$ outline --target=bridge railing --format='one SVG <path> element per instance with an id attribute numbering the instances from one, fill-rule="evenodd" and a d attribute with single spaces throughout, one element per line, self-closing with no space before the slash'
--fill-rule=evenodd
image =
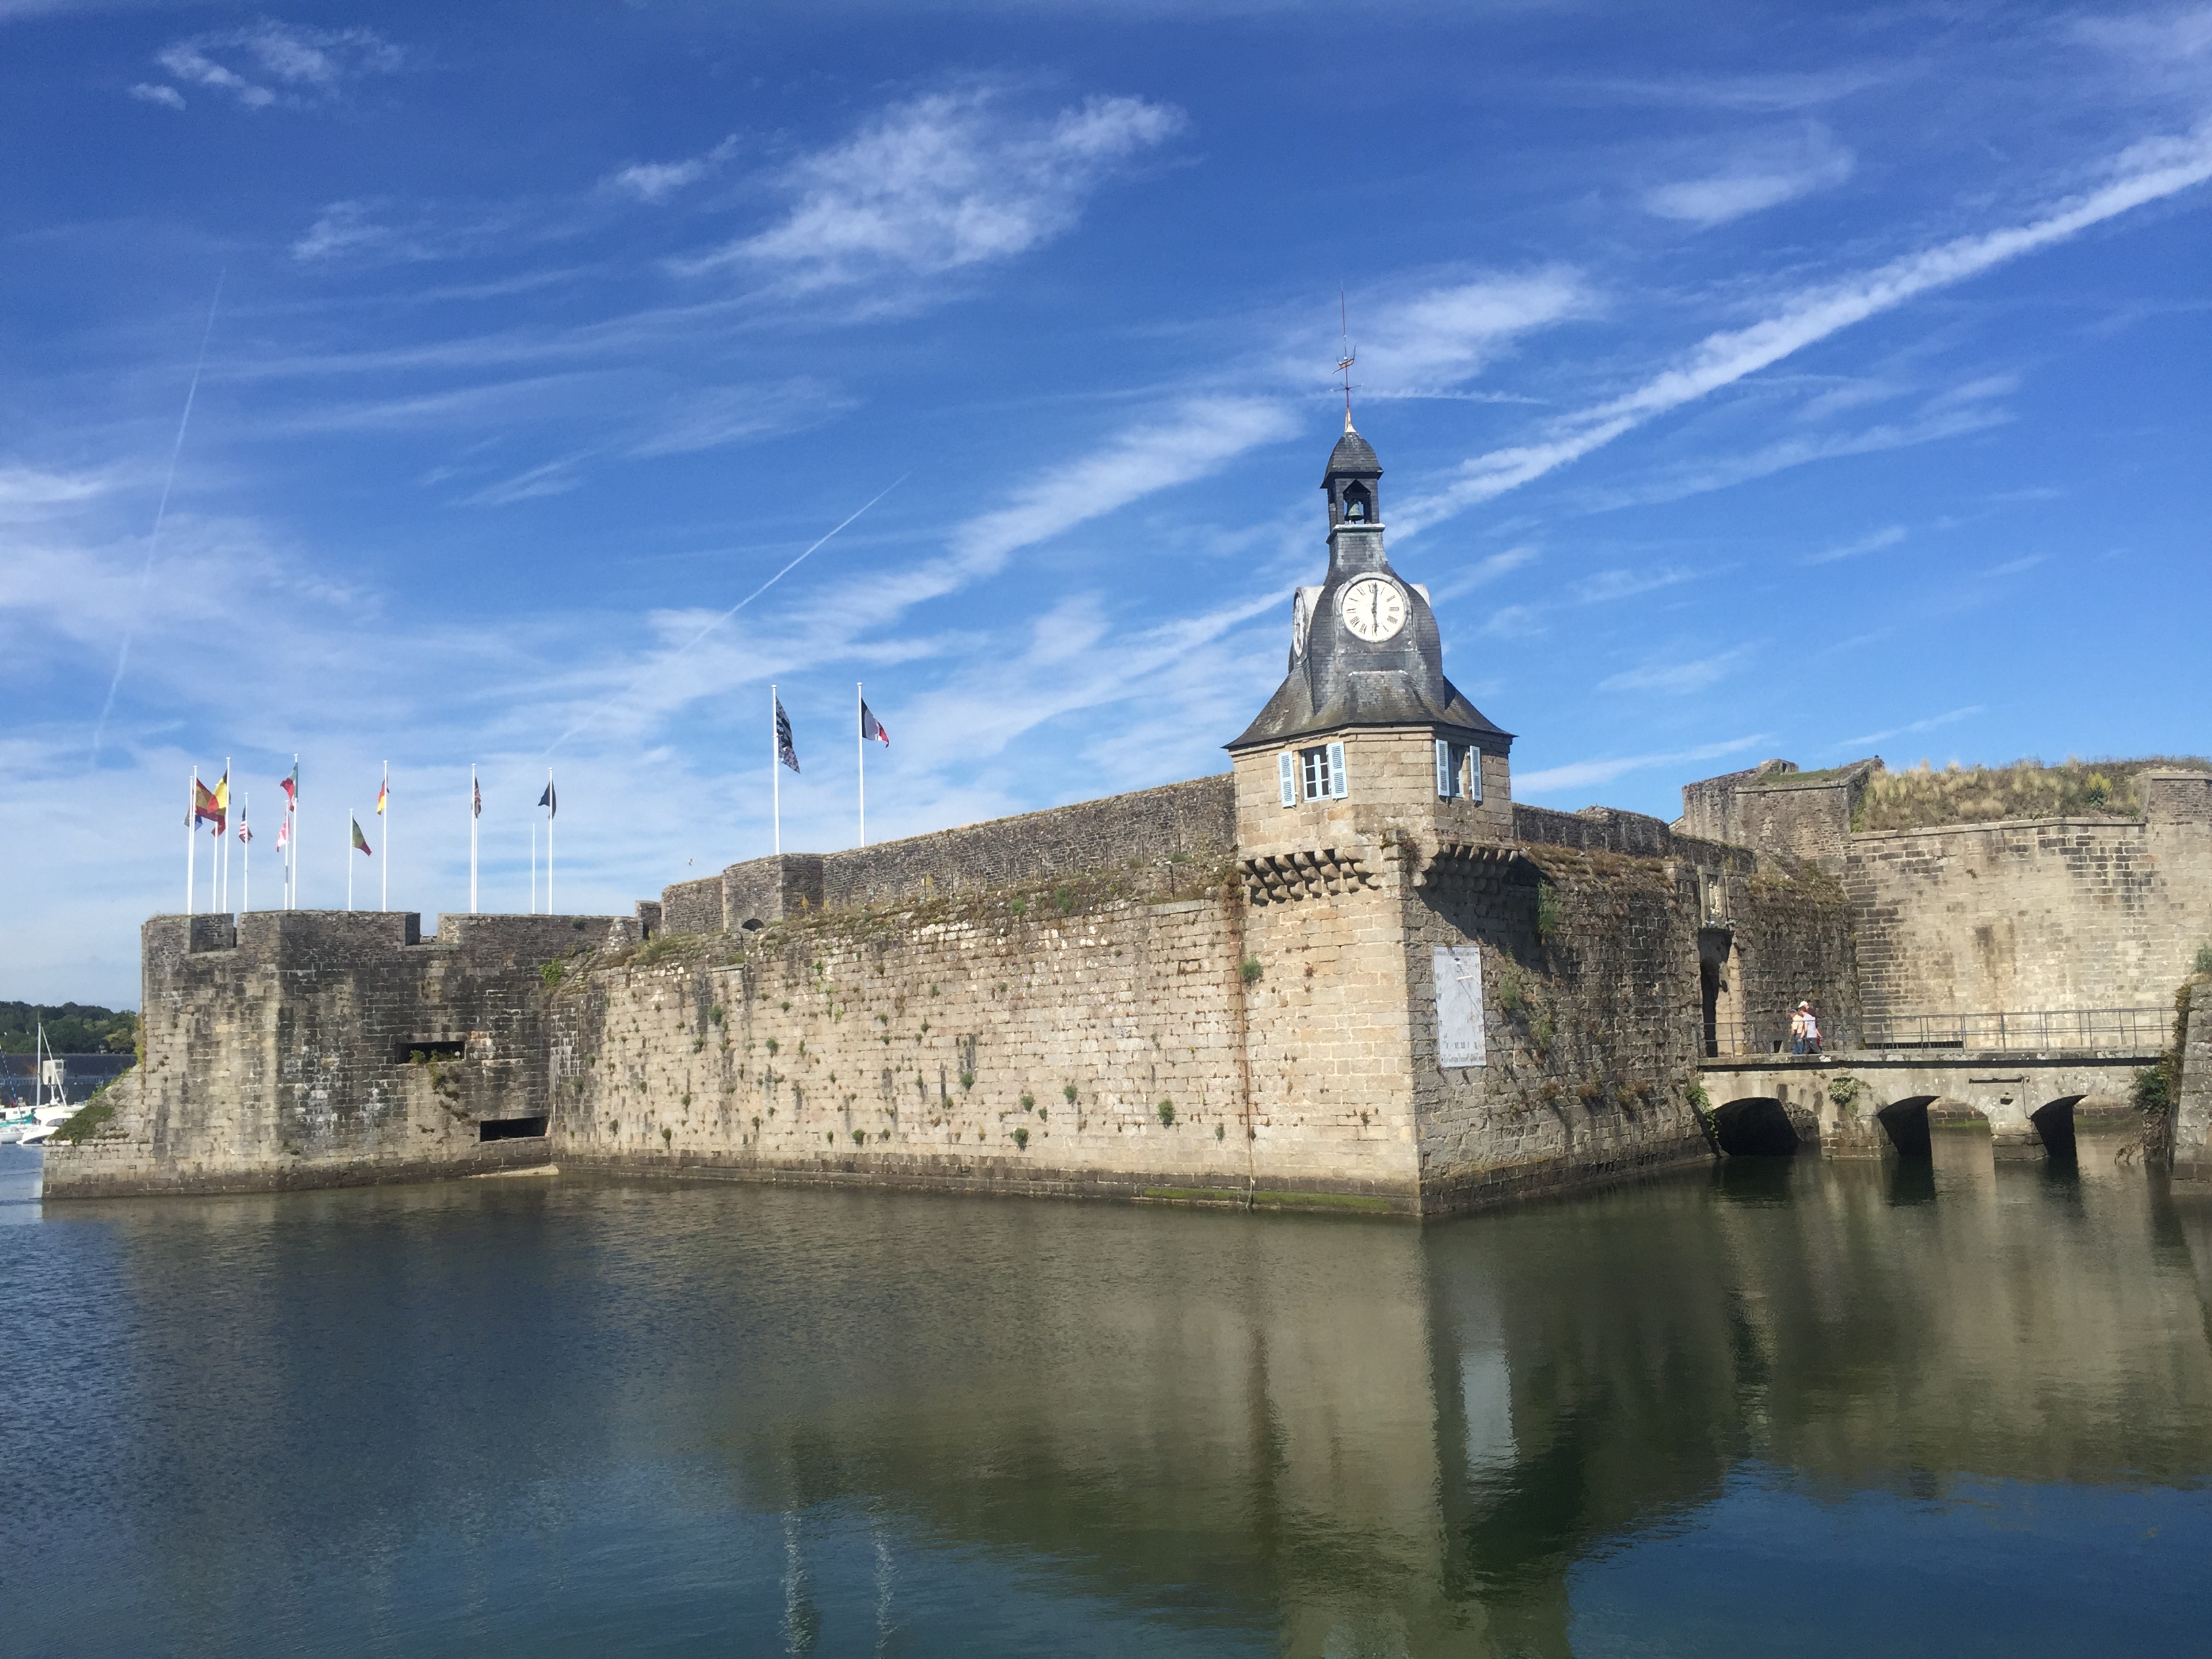
<path id="1" fill-rule="evenodd" d="M 2163 1048 L 2170 1040 L 2172 1010 L 2154 1006 L 2144 1007 L 1956 1013 L 1892 1012 L 1871 1015 L 1850 1028 L 1821 1022 L 1821 1048 L 1826 1050 L 2121 1050 L 2146 1054 Z M 1787 1014 L 1763 1020 L 1705 1022 L 1699 1028 L 1699 1051 L 1708 1058 L 1792 1052 Z"/>

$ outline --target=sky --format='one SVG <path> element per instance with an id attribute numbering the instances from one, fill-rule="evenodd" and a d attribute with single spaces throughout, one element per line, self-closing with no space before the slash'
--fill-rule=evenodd
<path id="1" fill-rule="evenodd" d="M 481 777 L 480 906 L 527 909 L 550 772 L 558 909 L 603 913 L 772 848 L 769 687 L 789 711 L 803 771 L 781 775 L 783 848 L 833 851 L 857 842 L 855 684 L 891 735 L 867 764 L 871 842 L 1211 773 L 1284 673 L 1292 590 L 1326 568 L 1321 470 L 1344 416 L 1335 364 L 1350 340 L 1355 419 L 1378 451 L 1393 564 L 1433 592 L 1452 678 L 1510 732 L 1516 799 L 1677 816 L 1682 783 L 1782 755 L 1803 766 L 2204 752 L 2212 458 L 2212 6 L 1677 4 L 868 0 L 246 6 L 0 1 L 0 865 L 13 931 L 0 997 L 137 1005 L 138 923 L 184 906 L 188 778 L 231 772 L 258 827 L 251 893 L 233 842 L 230 903 L 277 902 L 278 778 L 301 764 L 300 902 L 414 909 L 468 908 L 470 767 Z"/>

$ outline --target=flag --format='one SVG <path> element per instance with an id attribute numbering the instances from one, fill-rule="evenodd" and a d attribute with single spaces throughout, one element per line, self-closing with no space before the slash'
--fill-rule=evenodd
<path id="1" fill-rule="evenodd" d="M 192 827 L 196 829 L 201 822 L 212 823 L 215 827 L 211 833 L 218 837 L 227 830 L 227 775 L 216 788 L 210 791 L 204 783 L 195 781 Z"/>
<path id="2" fill-rule="evenodd" d="M 889 747 L 890 740 L 887 732 L 863 700 L 860 710 L 860 735 L 863 740 L 874 739 Z"/>
<path id="3" fill-rule="evenodd" d="M 280 852 L 287 847 L 289 840 L 289 818 L 281 817 L 276 844 Z"/>
<path id="4" fill-rule="evenodd" d="M 373 851 L 356 818 L 351 820 L 351 848 L 364 854 L 373 856 Z"/>
<path id="5" fill-rule="evenodd" d="M 557 799 L 553 781 L 550 779 L 538 805 L 547 809 L 549 819 L 557 816 Z"/>
<path id="6" fill-rule="evenodd" d="M 280 787 L 288 796 L 288 805 L 296 807 L 299 782 L 298 767 L 296 763 L 289 777 L 280 781 Z"/>
<path id="7" fill-rule="evenodd" d="M 388 787 L 388 780 L 381 781 L 374 810 L 379 816 L 386 813 Z"/>
<path id="8" fill-rule="evenodd" d="M 243 843 L 249 843 L 253 837 L 249 824 L 242 819 L 238 833 L 238 839 Z"/>
<path id="9" fill-rule="evenodd" d="M 472 817 L 481 817 L 482 805 L 480 784 L 472 778 Z"/>
<path id="10" fill-rule="evenodd" d="M 801 770 L 795 750 L 791 725 L 779 697 L 774 700 L 774 710 L 777 758 L 796 774 Z"/>

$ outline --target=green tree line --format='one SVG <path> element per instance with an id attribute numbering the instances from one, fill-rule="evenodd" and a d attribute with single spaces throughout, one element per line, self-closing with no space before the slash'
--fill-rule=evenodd
<path id="1" fill-rule="evenodd" d="M 33 1051 L 37 1024 L 43 1019 L 47 1043 L 58 1054 L 132 1051 L 137 1038 L 140 1019 L 136 1012 L 72 1003 L 45 1006 L 0 1000 L 0 1052 L 27 1053 Z"/>

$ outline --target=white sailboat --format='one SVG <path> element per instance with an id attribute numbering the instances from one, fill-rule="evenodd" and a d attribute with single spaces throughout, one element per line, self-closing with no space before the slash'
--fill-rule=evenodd
<path id="1" fill-rule="evenodd" d="M 44 1036 L 42 1020 L 37 1025 L 34 1041 L 33 1103 L 27 1110 L 19 1110 L 0 1119 L 0 1143 L 42 1144 L 76 1109 L 67 1103 L 64 1062 L 54 1053 Z"/>

